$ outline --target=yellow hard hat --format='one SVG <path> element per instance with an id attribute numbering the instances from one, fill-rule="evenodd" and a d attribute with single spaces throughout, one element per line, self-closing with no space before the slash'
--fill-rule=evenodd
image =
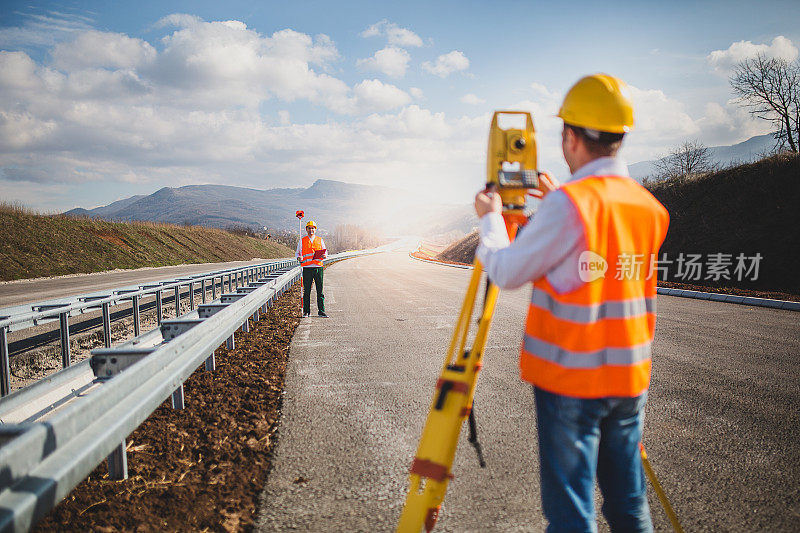
<path id="1" fill-rule="evenodd" d="M 311 221 L 308 221 L 305 227 L 308 228 L 308 227 L 312 227 L 316 228 L 317 227 L 315 222 L 313 220 L 309 220 Z"/>
<path id="2" fill-rule="evenodd" d="M 630 131 L 634 126 L 633 107 L 628 87 L 621 79 L 605 74 L 594 74 L 580 79 L 567 93 L 557 116 L 563 119 L 566 124 L 601 131 L 621 134 Z"/>

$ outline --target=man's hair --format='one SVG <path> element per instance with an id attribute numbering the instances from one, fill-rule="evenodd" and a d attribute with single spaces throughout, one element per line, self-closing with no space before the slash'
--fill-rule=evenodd
<path id="1" fill-rule="evenodd" d="M 624 134 L 599 131 L 571 125 L 565 123 L 564 127 L 572 130 L 584 143 L 589 153 L 595 157 L 599 157 L 614 156 L 620 148 L 623 140 Z"/>

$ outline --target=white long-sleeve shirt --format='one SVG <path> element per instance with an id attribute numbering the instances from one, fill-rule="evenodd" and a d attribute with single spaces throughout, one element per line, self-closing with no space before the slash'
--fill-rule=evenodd
<path id="1" fill-rule="evenodd" d="M 296 250 L 296 255 L 297 259 L 301 259 L 302 257 L 302 237 L 300 238 L 298 242 Z M 324 241 L 320 236 L 320 244 L 322 248 L 326 250 L 323 256 L 323 260 L 327 258 L 328 257 L 327 248 L 325 245 Z"/>
<path id="2" fill-rule="evenodd" d="M 585 237 L 582 220 L 564 191 L 556 190 L 546 196 L 532 220 L 520 230 L 513 242 L 509 241 L 502 216 L 497 213 L 488 213 L 479 220 L 480 244 L 476 251 L 476 256 L 481 262 L 490 279 L 501 288 L 508 289 L 516 288 L 545 276 L 557 293 L 567 293 L 583 285 L 578 268 L 580 254 L 586 250 Z M 603 157 L 594 160 L 577 170 L 567 182 L 593 175 L 629 176 L 626 163 L 621 158 Z"/>

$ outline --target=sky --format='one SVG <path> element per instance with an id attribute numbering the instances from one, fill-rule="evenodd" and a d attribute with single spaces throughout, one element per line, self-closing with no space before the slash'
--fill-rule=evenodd
<path id="1" fill-rule="evenodd" d="M 800 1 L 750 1 L 669 2 L 438 1 L 251 1 L 24 2 L 0 1 L 0 199 L 48 212 L 95 207 L 134 195 L 190 184 L 221 184 L 262 189 L 310 186 L 318 178 L 412 190 L 425 202 L 467 203 L 485 181 L 486 142 L 493 110 L 530 110 L 537 132 L 538 167 L 564 180 L 569 174 L 560 151 L 561 121 L 555 117 L 565 92 L 581 77 L 598 71 L 618 76 L 629 84 L 635 107 L 635 128 L 627 137 L 620 155 L 630 163 L 656 158 L 683 141 L 696 139 L 708 146 L 731 145 L 769 131 L 767 123 L 754 119 L 735 102 L 728 80 L 735 63 L 759 53 L 795 61 L 800 47 Z"/>

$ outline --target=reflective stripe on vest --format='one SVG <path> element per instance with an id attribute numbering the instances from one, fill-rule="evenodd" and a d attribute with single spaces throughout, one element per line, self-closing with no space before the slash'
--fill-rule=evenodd
<path id="1" fill-rule="evenodd" d="M 648 313 L 655 313 L 656 302 L 655 298 L 642 298 L 625 301 L 611 301 L 595 304 L 584 305 L 559 303 L 551 296 L 543 291 L 534 290 L 531 301 L 531 305 L 549 312 L 557 318 L 579 323 L 588 324 L 607 318 L 629 318 Z"/>
<path id="2" fill-rule="evenodd" d="M 302 248 L 301 265 L 304 267 L 310 267 L 323 266 L 323 261 L 319 259 L 315 260 L 312 259 L 314 255 L 315 251 L 322 249 L 321 241 L 321 237 L 315 235 L 313 243 L 307 235 L 302 238 Z"/>
<path id="3" fill-rule="evenodd" d="M 607 261 L 606 275 L 585 283 L 569 293 L 558 294 L 545 278 L 535 280 L 521 351 L 520 363 L 522 378 L 550 392 L 579 398 L 632 397 L 640 395 L 650 384 L 651 348 L 655 326 L 656 275 L 646 271 L 651 254 L 657 254 L 666 233 L 669 218 L 665 208 L 646 190 L 630 178 L 617 176 L 590 176 L 565 184 L 562 188 L 582 221 L 587 250 Z M 641 276 L 616 276 L 622 254 L 646 258 Z"/>
<path id="4" fill-rule="evenodd" d="M 637 364 L 651 357 L 651 342 L 638 346 L 623 348 L 605 348 L 601 350 L 590 352 L 579 352 L 569 351 L 557 345 L 548 343 L 539 339 L 526 335 L 524 339 L 524 350 L 540 358 L 567 368 L 581 368 L 588 369 L 597 368 L 603 365 L 613 365 L 617 366 Z"/>

